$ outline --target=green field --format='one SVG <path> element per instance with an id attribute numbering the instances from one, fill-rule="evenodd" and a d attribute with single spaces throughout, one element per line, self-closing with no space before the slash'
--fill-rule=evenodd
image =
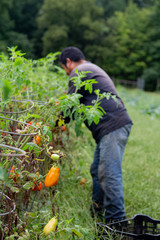
<path id="1" fill-rule="evenodd" d="M 160 218 L 159 203 L 159 175 L 160 177 L 159 166 L 160 153 L 159 144 L 160 139 L 159 128 L 159 117 L 156 117 L 142 113 L 143 108 L 146 109 L 153 105 L 153 102 L 158 105 L 160 98 L 160 96 L 155 94 L 145 93 L 137 91 L 129 91 L 133 97 L 136 92 L 135 98 L 139 98 L 139 102 L 133 107 L 126 104 L 129 112 L 132 118 L 134 123 L 125 155 L 123 164 L 124 182 L 124 189 L 126 206 L 126 210 L 128 217 L 132 217 L 135 214 L 140 213 L 148 215 L 158 219 Z"/>

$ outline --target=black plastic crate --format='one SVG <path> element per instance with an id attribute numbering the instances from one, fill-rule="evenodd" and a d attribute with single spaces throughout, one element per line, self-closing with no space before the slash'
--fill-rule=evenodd
<path id="1" fill-rule="evenodd" d="M 156 220 L 146 215 L 138 214 L 133 217 L 133 218 L 117 222 L 111 223 L 107 225 L 101 223 L 97 223 L 99 239 L 103 239 L 112 240 L 110 239 L 119 240 L 131 240 L 135 239 L 144 240 L 160 240 L 160 220 Z"/>

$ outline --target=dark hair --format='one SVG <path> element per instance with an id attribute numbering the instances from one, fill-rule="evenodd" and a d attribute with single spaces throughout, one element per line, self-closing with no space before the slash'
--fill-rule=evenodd
<path id="1" fill-rule="evenodd" d="M 61 53 L 59 57 L 59 62 L 65 65 L 66 65 L 66 58 L 69 58 L 71 61 L 78 62 L 83 59 L 85 59 L 85 57 L 82 51 L 79 49 L 75 47 L 71 47 L 73 46 L 69 47 L 68 47 L 64 49 Z"/>

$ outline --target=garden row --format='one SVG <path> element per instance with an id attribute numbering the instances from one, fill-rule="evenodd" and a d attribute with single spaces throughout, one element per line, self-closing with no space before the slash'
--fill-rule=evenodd
<path id="1" fill-rule="evenodd" d="M 91 106 L 85 106 L 80 103 L 81 95 L 76 92 L 82 87 L 92 93 L 92 85 L 96 83 L 93 79 L 84 82 L 82 79 L 86 76 L 85 72 L 77 73 L 77 77 L 73 79 L 76 89 L 75 94 L 70 95 L 66 94 L 66 89 L 68 84 L 63 70 L 54 63 L 59 53 L 51 54 L 42 59 L 34 60 L 26 60 L 23 54 L 14 47 L 9 49 L 9 57 L 1 53 L 0 68 L 0 76 L 2 80 L 0 84 L 0 103 L 1 107 L 0 114 L 0 183 L 1 181 L 0 190 L 0 235 L 1 239 L 29 239 L 29 235 L 32 239 L 37 235 L 35 239 L 39 239 L 42 235 L 44 240 L 46 235 L 54 234 L 59 217 L 58 208 L 56 208 L 55 200 L 57 192 L 56 189 L 58 182 L 61 177 L 61 172 L 65 165 L 65 157 L 66 144 L 68 144 L 69 132 L 64 123 L 64 119 L 60 113 L 65 117 L 71 117 L 74 113 L 75 123 L 75 131 L 77 135 L 81 134 L 81 125 L 86 119 L 90 125 L 93 120 L 97 124 L 103 113 L 103 109 L 99 108 L 100 99 L 114 97 L 109 94 L 105 95 L 101 94 L 97 90 L 97 101 Z M 70 235 L 80 236 L 79 231 L 72 227 Z M 51 220 L 46 228 L 46 219 Z M 67 162 L 67 167 L 72 168 Z M 82 179 L 83 185 L 86 179 Z M 63 228 L 57 227 L 63 231 Z M 50 229 L 47 227 L 51 225 Z"/>
<path id="2" fill-rule="evenodd" d="M 50 231 L 54 231 L 57 223 L 57 218 L 55 218 L 54 204 L 53 200 L 55 187 L 58 182 L 61 164 L 64 154 L 62 151 L 63 146 L 62 137 L 62 133 L 66 130 L 62 120 L 59 122 L 59 126 L 55 129 L 55 121 L 58 117 L 59 112 L 57 98 L 65 88 L 63 83 L 59 83 L 54 79 L 59 75 L 54 72 L 54 67 L 53 63 L 55 56 L 54 54 L 45 58 L 34 61 L 24 59 L 22 52 L 16 51 L 16 48 L 10 49 L 10 57 L 1 54 L 0 70 L 2 79 L 1 86 L 0 136 L 0 169 L 1 173 L 0 178 L 1 183 L 0 188 L 0 239 L 6 239 L 12 236 L 18 239 L 29 239 L 29 235 L 27 223 L 28 215 L 36 214 L 41 209 L 45 208 L 46 203 L 50 199 L 50 208 L 52 212 L 54 222 L 53 223 L 51 229 L 45 228 L 43 223 L 38 233 L 48 235 Z"/>

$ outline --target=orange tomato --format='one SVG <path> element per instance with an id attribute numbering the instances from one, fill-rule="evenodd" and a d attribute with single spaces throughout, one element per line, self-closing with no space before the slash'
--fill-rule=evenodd
<path id="1" fill-rule="evenodd" d="M 57 185 L 59 176 L 59 171 L 61 170 L 57 167 L 55 167 L 53 166 L 49 171 L 47 175 L 46 174 L 45 183 L 45 187 L 49 187 Z"/>
<path id="2" fill-rule="evenodd" d="M 31 125 L 32 125 L 33 121 L 29 121 L 31 122 L 26 122 Z"/>
<path id="3" fill-rule="evenodd" d="M 41 137 L 38 135 L 36 135 L 33 142 L 37 144 L 38 145 L 40 145 L 41 141 Z"/>
<path id="4" fill-rule="evenodd" d="M 12 174 L 15 170 L 15 167 L 13 165 L 10 171 Z"/>
<path id="5" fill-rule="evenodd" d="M 15 171 L 15 167 L 13 165 L 10 171 L 11 174 L 9 175 L 10 179 Z M 19 174 L 15 174 L 13 177 L 14 182 L 17 182 L 17 178 L 19 177 Z"/>
<path id="6" fill-rule="evenodd" d="M 61 126 L 61 130 L 64 131 L 66 131 L 66 127 L 65 126 Z"/>
<path id="7" fill-rule="evenodd" d="M 59 106 L 59 103 L 58 100 L 55 104 L 55 106 Z"/>

